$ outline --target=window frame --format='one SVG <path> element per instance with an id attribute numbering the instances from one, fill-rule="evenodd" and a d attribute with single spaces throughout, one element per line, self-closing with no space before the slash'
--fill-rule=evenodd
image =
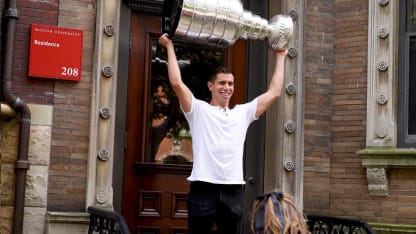
<path id="1" fill-rule="evenodd" d="M 409 134 L 409 128 L 408 124 L 409 118 L 409 83 L 410 63 L 409 65 L 410 57 L 410 44 L 412 39 L 416 40 L 416 32 L 411 32 L 412 30 L 411 17 L 407 17 L 412 14 L 412 1 L 407 0 L 405 1 L 400 1 L 399 6 L 399 12 L 405 14 L 399 14 L 399 54 L 398 87 L 398 103 L 397 114 L 398 118 L 397 129 L 397 141 L 398 147 L 405 148 L 416 147 L 416 134 Z"/>

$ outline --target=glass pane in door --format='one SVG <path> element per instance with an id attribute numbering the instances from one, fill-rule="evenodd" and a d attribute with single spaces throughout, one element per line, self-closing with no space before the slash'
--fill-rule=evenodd
<path id="1" fill-rule="evenodd" d="M 192 151 L 192 137 L 190 133 L 188 125 L 180 107 L 177 99 L 169 83 L 167 72 L 167 56 L 166 49 L 159 45 L 157 37 L 152 40 L 152 53 L 150 93 L 150 99 L 149 107 L 151 115 L 150 132 L 150 151 L 152 162 L 167 164 L 191 164 L 193 160 Z M 210 93 L 207 87 L 207 82 L 211 73 L 219 66 L 224 65 L 224 50 L 210 47 L 175 42 L 175 50 L 184 83 L 188 86 L 197 98 L 208 101 L 210 100 Z"/>
<path id="2" fill-rule="evenodd" d="M 412 36 L 410 37 L 409 54 L 409 61 L 410 67 L 409 65 L 408 87 L 408 133 L 410 135 L 416 135 L 416 80 L 416 69 L 414 65 L 412 65 L 416 63 L 416 36 Z"/>
<path id="3" fill-rule="evenodd" d="M 410 28 L 411 26 L 410 32 L 415 32 L 416 28 L 416 0 L 412 0 L 411 3 L 411 11 L 410 16 L 411 24 Z M 409 6 L 408 3 L 407 6 Z M 409 8 L 408 10 L 410 10 Z"/>

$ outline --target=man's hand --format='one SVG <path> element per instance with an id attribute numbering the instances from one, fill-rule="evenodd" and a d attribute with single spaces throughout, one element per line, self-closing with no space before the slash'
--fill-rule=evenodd
<path id="1" fill-rule="evenodd" d="M 166 33 L 164 33 L 164 35 L 163 33 L 159 39 L 159 45 L 160 43 L 163 47 L 168 48 L 168 46 L 169 46 L 173 45 L 173 41 L 172 43 L 171 39 L 168 38 L 168 34 Z"/>
<path id="2" fill-rule="evenodd" d="M 276 49 L 278 50 L 274 51 L 274 54 L 276 57 L 281 56 L 285 57 L 287 55 L 288 51 L 286 48 L 279 48 L 281 49 Z"/>

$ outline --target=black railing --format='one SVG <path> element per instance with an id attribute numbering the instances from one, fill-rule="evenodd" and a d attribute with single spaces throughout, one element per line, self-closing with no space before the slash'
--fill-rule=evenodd
<path id="1" fill-rule="evenodd" d="M 307 215 L 307 223 L 309 231 L 313 234 L 377 234 L 365 221 L 354 219 L 310 214 L 311 215 Z M 130 234 L 128 227 L 123 216 L 114 211 L 108 209 L 97 207 L 88 207 L 88 212 L 90 215 L 89 234 L 99 233 L 100 234 Z"/>
<path id="2" fill-rule="evenodd" d="M 88 212 L 90 215 L 89 234 L 97 233 L 100 234 L 130 234 L 129 230 L 124 218 L 118 213 L 108 209 L 97 207 L 88 207 Z"/>
<path id="3" fill-rule="evenodd" d="M 313 234 L 376 234 L 369 225 L 365 222 L 360 220 L 354 219 L 336 217 L 317 215 L 307 215 L 307 222 L 309 230 Z"/>

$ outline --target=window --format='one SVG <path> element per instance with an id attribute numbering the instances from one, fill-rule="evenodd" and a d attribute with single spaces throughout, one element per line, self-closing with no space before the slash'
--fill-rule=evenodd
<path id="1" fill-rule="evenodd" d="M 416 147 L 416 0 L 406 0 L 404 1 L 400 1 L 400 12 L 399 31 L 400 35 L 399 54 L 399 71 L 398 86 L 399 90 L 398 95 L 398 99 L 399 103 L 398 108 L 398 147 Z"/>
<path id="2" fill-rule="evenodd" d="M 188 124 L 180 108 L 177 98 L 172 89 L 168 80 L 167 69 L 167 51 L 158 43 L 158 39 L 152 39 L 151 87 L 150 97 L 151 123 L 148 125 L 151 126 L 150 140 L 151 144 L 150 151 L 152 162 L 170 164 L 183 164 L 192 163 L 193 159 L 191 146 L 192 142 Z M 206 101 L 210 100 L 211 95 L 207 87 L 207 82 L 210 74 L 218 67 L 224 65 L 224 50 L 190 44 L 176 42 L 175 45 L 176 54 L 181 71 L 182 79 L 195 95 L 195 97 Z"/>

